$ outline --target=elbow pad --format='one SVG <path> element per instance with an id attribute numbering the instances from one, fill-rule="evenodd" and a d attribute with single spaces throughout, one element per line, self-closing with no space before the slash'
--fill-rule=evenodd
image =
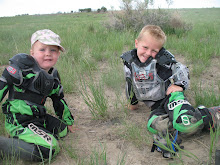
<path id="1" fill-rule="evenodd" d="M 172 79 L 174 80 L 174 84 L 176 85 L 183 86 L 186 90 L 189 86 L 189 69 L 184 65 L 180 63 L 177 63 L 172 65 L 173 74 L 171 78 Z"/>

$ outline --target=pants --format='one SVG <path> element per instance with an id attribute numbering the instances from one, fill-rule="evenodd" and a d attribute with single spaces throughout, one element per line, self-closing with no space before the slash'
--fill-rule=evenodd
<path id="1" fill-rule="evenodd" d="M 209 124 L 212 124 L 212 118 L 207 108 L 201 110 L 199 109 L 194 109 L 191 105 L 187 100 L 183 93 L 184 92 L 174 92 L 169 95 L 162 101 L 160 106 L 152 111 L 150 116 L 148 122 L 147 126 L 149 131 L 155 134 L 162 130 L 160 128 L 164 129 L 173 128 L 184 134 L 192 134 L 200 130 L 209 128 Z"/>
<path id="2" fill-rule="evenodd" d="M 59 151 L 59 145 L 57 140 L 62 137 L 66 136 L 67 132 L 67 126 L 60 120 L 48 114 L 47 114 L 43 116 L 34 116 L 10 113 L 9 113 L 7 114 L 6 115 L 6 120 L 5 124 L 6 128 L 11 138 L 15 139 L 12 143 L 14 143 L 18 145 L 18 147 L 20 143 L 28 147 L 22 147 L 24 151 L 27 148 L 26 152 L 30 154 L 31 159 L 36 160 L 38 161 L 43 159 L 41 158 L 47 159 L 52 155 L 56 155 Z M 19 140 L 17 143 L 16 139 L 18 139 Z"/>

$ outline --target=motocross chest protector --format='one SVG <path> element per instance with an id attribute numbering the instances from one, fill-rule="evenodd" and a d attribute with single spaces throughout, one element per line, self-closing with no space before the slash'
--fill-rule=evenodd
<path id="1" fill-rule="evenodd" d="M 6 68 L 6 74 L 4 74 L 6 79 L 11 86 L 9 90 L 9 100 L 18 99 L 29 101 L 38 104 L 42 105 L 46 102 L 46 97 L 50 94 L 53 88 L 56 79 L 57 80 L 59 81 L 58 74 L 57 70 L 52 68 L 50 74 L 40 68 L 35 60 L 32 56 L 25 54 L 17 54 L 8 61 L 10 61 L 10 65 Z"/>
<path id="2" fill-rule="evenodd" d="M 157 73 L 156 66 L 157 61 L 156 59 L 152 59 L 146 66 L 142 66 L 142 67 L 139 66 L 134 62 L 131 63 L 132 73 L 132 81 L 134 92 L 138 100 L 149 100 L 156 101 L 161 99 L 165 97 L 165 82 L 159 77 Z"/>

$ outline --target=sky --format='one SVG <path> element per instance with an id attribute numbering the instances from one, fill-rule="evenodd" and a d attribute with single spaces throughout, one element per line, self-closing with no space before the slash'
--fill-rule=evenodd
<path id="1" fill-rule="evenodd" d="M 84 8 L 91 8 L 96 11 L 97 9 L 102 7 L 103 6 L 107 8 L 108 10 L 112 9 L 112 8 L 117 10 L 120 9 L 121 4 L 121 0 L 0 0 L 0 17 L 8 16 L 12 16 L 26 14 L 32 15 L 37 14 L 48 14 L 61 12 L 65 12 L 69 13 L 72 11 L 74 12 Z M 173 4 L 169 7 L 172 8 L 209 8 L 216 7 L 214 8 L 220 7 L 220 0 L 173 0 Z M 166 0 L 154 0 L 155 4 L 151 7 L 157 8 L 159 7 L 162 8 L 167 8 Z"/>

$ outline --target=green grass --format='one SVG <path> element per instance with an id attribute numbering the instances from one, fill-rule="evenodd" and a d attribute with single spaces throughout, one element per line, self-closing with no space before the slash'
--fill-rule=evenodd
<path id="1" fill-rule="evenodd" d="M 102 84 L 98 83 L 95 83 L 93 79 L 92 78 L 88 78 L 88 79 L 86 82 L 83 78 L 81 84 L 81 88 L 80 92 L 91 113 L 93 117 L 93 119 L 106 119 L 109 117 L 108 108 L 108 101 L 106 96 L 105 95 L 105 91 Z"/>
<path id="2" fill-rule="evenodd" d="M 213 57 L 219 57 L 220 55 L 220 44 L 219 46 L 220 41 L 219 34 L 220 25 L 220 21 L 218 18 L 219 13 L 220 15 L 220 10 L 219 8 L 213 9 L 182 9 L 178 10 L 178 11 L 182 17 L 193 25 L 193 29 L 190 31 L 186 33 L 180 38 L 174 35 L 168 36 L 168 41 L 166 45 L 168 48 L 175 49 L 178 53 L 183 54 L 190 63 L 193 63 L 194 70 L 195 74 L 193 75 L 197 76 L 201 74 L 204 69 L 205 68 L 211 65 L 210 60 Z"/>

